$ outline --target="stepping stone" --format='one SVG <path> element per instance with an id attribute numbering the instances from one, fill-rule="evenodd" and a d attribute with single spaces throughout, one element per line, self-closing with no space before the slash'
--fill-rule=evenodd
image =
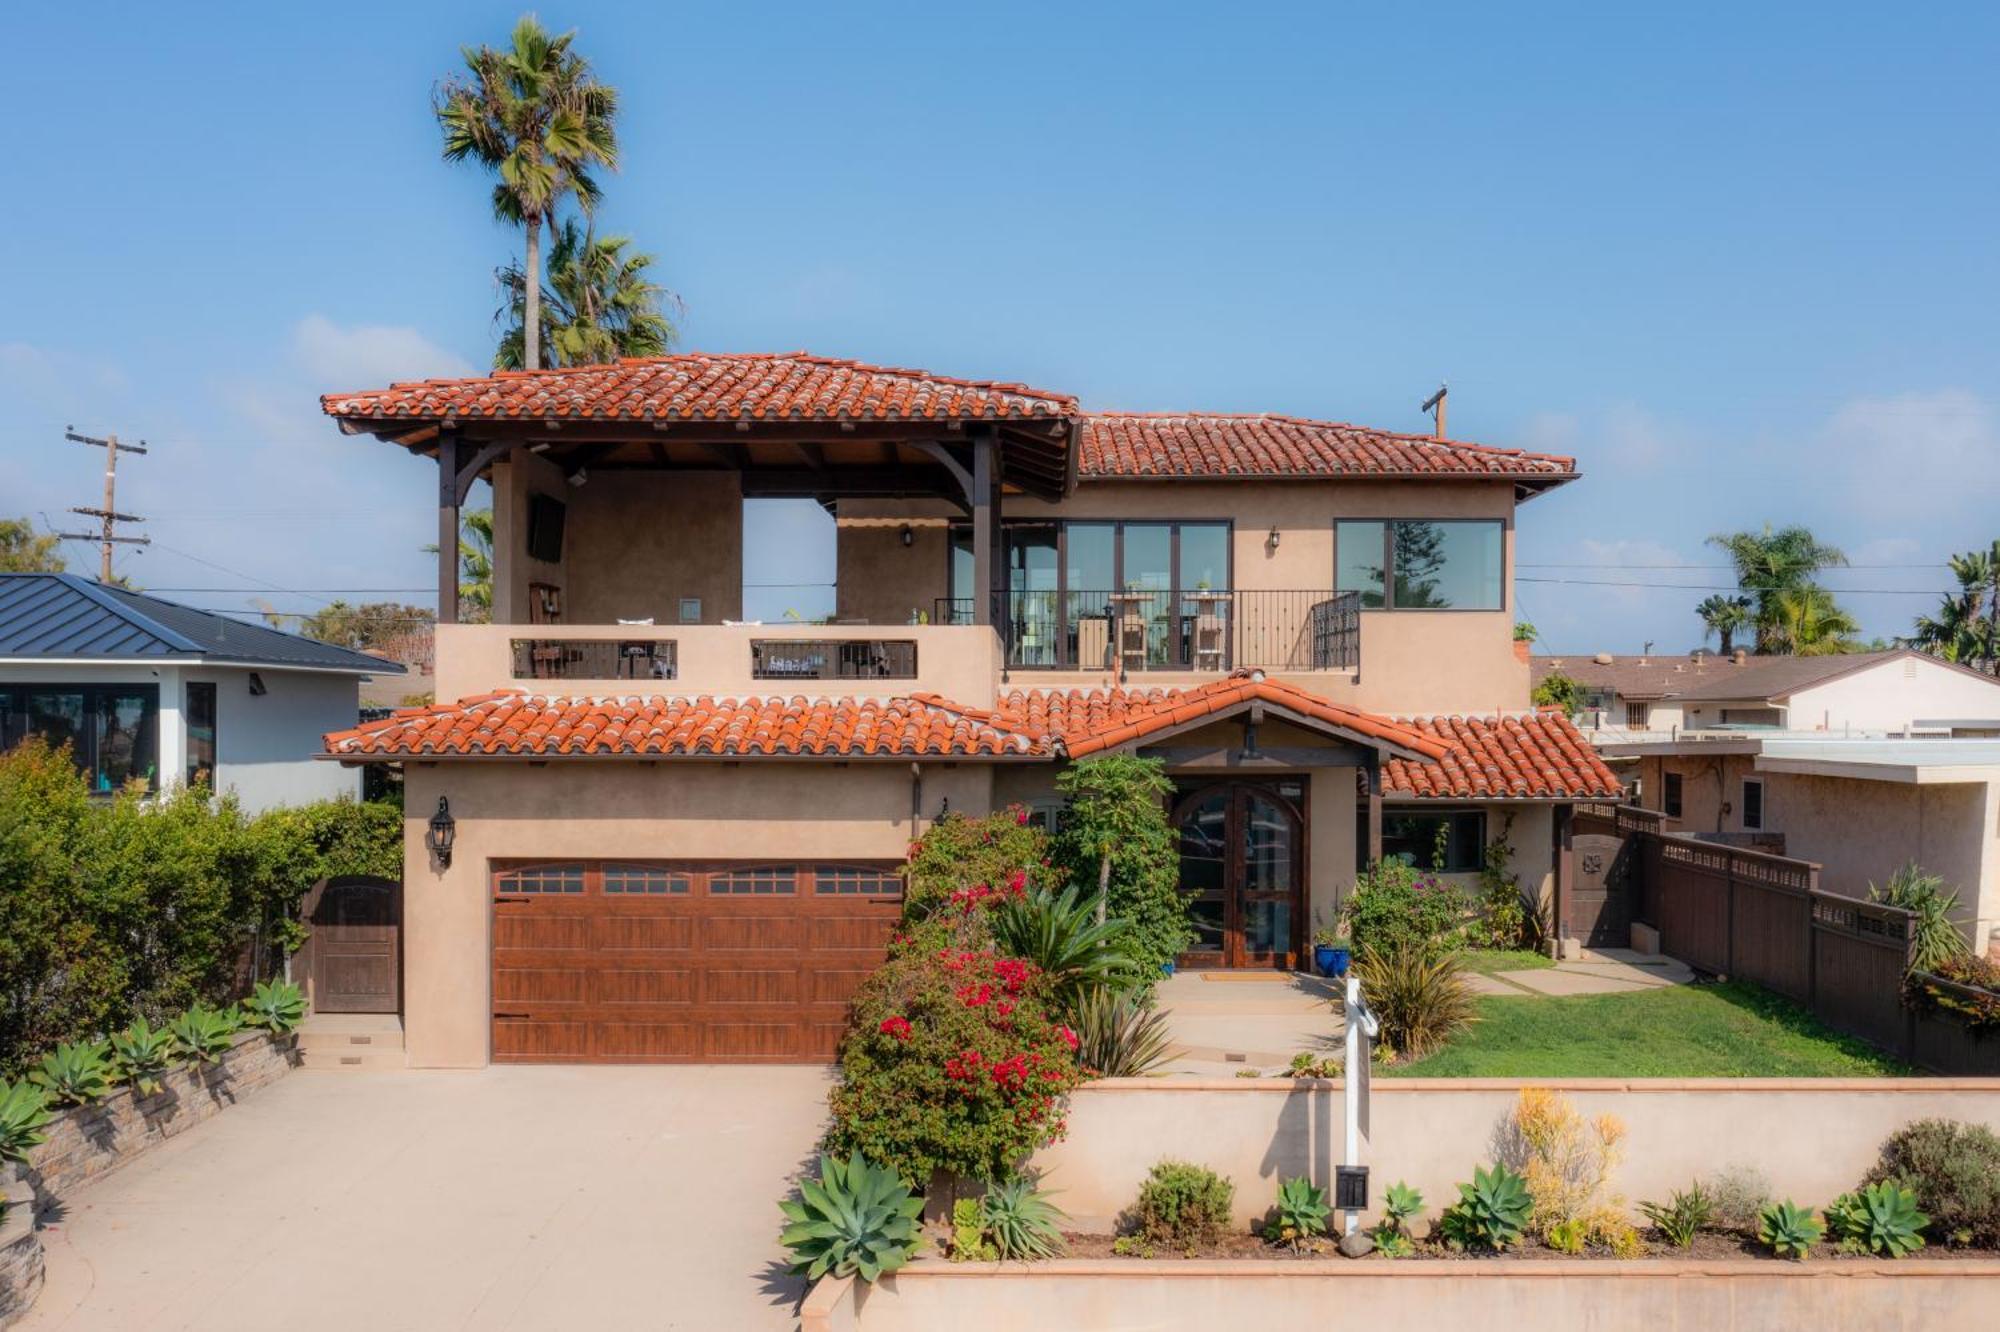
<path id="1" fill-rule="evenodd" d="M 1552 969 L 1522 970 L 1498 973 L 1501 978 L 1524 989 L 1548 996 L 1570 996 L 1630 992 L 1659 987 L 1660 983 L 1592 974 L 1567 967 Z"/>

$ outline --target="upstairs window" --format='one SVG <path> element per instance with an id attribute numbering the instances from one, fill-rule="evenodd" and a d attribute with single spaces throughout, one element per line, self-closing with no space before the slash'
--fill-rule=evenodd
<path id="1" fill-rule="evenodd" d="M 1671 818 L 1680 819 L 1683 814 L 1683 775 L 1676 772 L 1666 772 L 1663 777 L 1663 801 L 1662 812 Z"/>
<path id="2" fill-rule="evenodd" d="M 1759 831 L 1765 827 L 1764 782 L 1758 779 L 1745 779 L 1743 783 L 1742 826 L 1746 831 Z"/>
<path id="3" fill-rule="evenodd" d="M 1335 590 L 1358 593 L 1364 609 L 1491 610 L 1504 609 L 1504 524 L 1498 520 L 1388 519 L 1336 523 Z"/>

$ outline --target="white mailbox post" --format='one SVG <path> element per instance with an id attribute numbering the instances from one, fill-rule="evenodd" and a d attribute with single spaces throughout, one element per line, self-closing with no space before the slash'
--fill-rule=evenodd
<path id="1" fill-rule="evenodd" d="M 1361 1131 L 1368 1112 L 1371 1043 L 1379 1035 L 1379 1023 L 1368 1007 L 1358 979 L 1350 973 L 1345 982 L 1345 1016 L 1343 1084 L 1345 1129 L 1342 1163 L 1336 1174 L 1335 1205 L 1345 1211 L 1344 1234 L 1353 1235 L 1359 1230 L 1361 1212 L 1367 1209 L 1367 1169 L 1359 1161 Z"/>

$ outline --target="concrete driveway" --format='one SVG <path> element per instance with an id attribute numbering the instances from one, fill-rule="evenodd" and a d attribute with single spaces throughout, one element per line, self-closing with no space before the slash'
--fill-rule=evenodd
<path id="1" fill-rule="evenodd" d="M 350 1329 L 789 1328 L 800 1286 L 777 1268 L 778 1203 L 821 1132 L 828 1073 L 816 1067 L 499 1067 L 477 1072 L 296 1072 L 66 1200 L 66 1213 L 47 1228 L 48 1286 L 21 1329 Z"/>

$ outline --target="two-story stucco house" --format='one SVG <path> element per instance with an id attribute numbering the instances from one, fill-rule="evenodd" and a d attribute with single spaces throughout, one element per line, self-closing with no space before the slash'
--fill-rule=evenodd
<path id="1" fill-rule="evenodd" d="M 1109 749 L 1160 757 L 1175 779 L 1185 890 L 1198 934 L 1188 966 L 1293 968 L 1368 858 L 1403 853 L 1429 865 L 1443 830 L 1446 872 L 1473 877 L 1488 843 L 1505 840 L 1525 884 L 1553 895 L 1565 934 L 1587 936 L 1569 897 L 1569 805 L 1617 795 L 1618 783 L 1568 721 L 1529 709 L 1529 671 L 1512 646 L 1514 521 L 1521 504 L 1577 477 L 1572 459 L 1276 416 L 1091 414 L 1063 393 L 794 355 L 694 355 L 329 395 L 322 405 L 343 427 L 436 459 L 440 547 L 452 550 L 464 496 L 484 476 L 495 499 L 494 622 L 457 625 L 455 569 L 440 561 L 435 705 L 327 736 L 329 761 L 403 765 L 409 813 L 401 1003 L 410 1062 L 810 1060 L 829 1056 L 852 988 L 878 960 L 899 908 L 899 863 L 910 839 L 944 811 L 1053 810 L 1061 765 Z M 838 519 L 837 611 L 828 624 L 742 624 L 743 501 L 760 496 L 814 496 Z M 448 857 L 426 848 L 432 820 L 451 825 Z"/>

